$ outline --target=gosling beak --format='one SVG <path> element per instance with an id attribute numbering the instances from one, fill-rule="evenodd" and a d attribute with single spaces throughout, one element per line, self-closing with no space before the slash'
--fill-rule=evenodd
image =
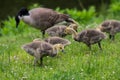
<path id="1" fill-rule="evenodd" d="M 62 49 L 62 53 L 65 53 L 64 49 L 63 51 Z"/>

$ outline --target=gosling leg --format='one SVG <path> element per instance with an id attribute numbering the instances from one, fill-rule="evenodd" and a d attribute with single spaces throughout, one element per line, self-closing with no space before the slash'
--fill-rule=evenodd
<path id="1" fill-rule="evenodd" d="M 39 65 L 38 60 L 39 60 L 41 56 L 40 53 L 42 52 L 39 51 L 39 47 L 35 52 L 34 54 L 35 58 L 34 60 L 34 64 L 35 66 L 37 62 Z"/>
<path id="2" fill-rule="evenodd" d="M 34 61 L 34 65 L 35 67 L 38 62 L 38 58 L 35 58 Z"/>
<path id="3" fill-rule="evenodd" d="M 113 38 L 112 37 L 112 35 L 109 35 L 109 39 Z"/>
<path id="4" fill-rule="evenodd" d="M 98 42 L 98 47 L 99 45 L 100 50 L 102 50 L 101 44 L 102 43 Z"/>
<path id="5" fill-rule="evenodd" d="M 113 42 L 115 38 L 115 37 L 113 34 L 112 39 Z"/>
<path id="6" fill-rule="evenodd" d="M 91 51 L 91 45 L 90 44 L 86 45 L 88 46 Z"/>
<path id="7" fill-rule="evenodd" d="M 42 38 L 46 37 L 45 36 L 45 31 L 42 31 Z"/>
<path id="8" fill-rule="evenodd" d="M 109 36 L 109 40 L 110 38 L 113 42 L 115 38 L 115 36 L 110 34 Z"/>
<path id="9" fill-rule="evenodd" d="M 43 58 L 41 56 L 40 61 L 40 66 L 43 66 Z"/>

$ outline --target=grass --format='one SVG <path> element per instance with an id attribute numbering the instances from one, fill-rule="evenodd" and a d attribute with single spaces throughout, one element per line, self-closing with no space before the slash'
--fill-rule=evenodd
<path id="1" fill-rule="evenodd" d="M 103 51 L 100 51 L 96 43 L 94 46 L 93 44 L 91 52 L 85 44 L 76 42 L 69 36 L 65 37 L 65 38 L 69 39 L 72 43 L 72 44 L 65 48 L 66 54 L 62 54 L 61 51 L 57 56 L 53 58 L 49 57 L 45 57 L 43 61 L 44 63 L 44 67 L 40 67 L 38 66 L 34 67 L 33 64 L 33 62 L 34 58 L 21 49 L 21 45 L 22 45 L 25 43 L 31 42 L 34 38 L 37 38 L 41 36 L 40 32 L 37 30 L 29 27 L 29 31 L 27 32 L 23 32 L 22 34 L 18 34 L 15 36 L 4 36 L 0 37 L 0 80 L 119 80 L 120 78 L 119 73 L 120 75 L 120 52 L 119 48 L 120 42 L 120 34 L 117 34 L 116 36 L 116 40 L 113 42 L 112 42 L 108 39 L 102 41 L 102 43 Z M 91 26 L 96 25 L 96 23 L 92 23 Z"/>
<path id="2" fill-rule="evenodd" d="M 88 47 L 85 44 L 76 42 L 72 39 L 70 35 L 66 37 L 65 38 L 71 41 L 72 44 L 66 47 L 65 50 L 66 54 L 64 54 L 60 52 L 57 56 L 53 58 L 49 57 L 45 57 L 43 61 L 44 65 L 44 67 L 40 67 L 38 66 L 34 67 L 33 64 L 34 57 L 31 56 L 21 49 L 21 46 L 26 43 L 31 42 L 33 39 L 41 37 L 40 31 L 30 27 L 29 27 L 22 22 L 20 24 L 19 28 L 15 29 L 15 23 L 14 18 L 9 17 L 8 21 L 4 21 L 4 28 L 0 29 L 0 33 L 4 34 L 0 38 L 0 80 L 120 80 L 120 75 L 119 77 L 120 71 L 120 50 L 119 46 L 120 44 L 120 34 L 117 34 L 115 40 L 113 42 L 108 39 L 103 40 L 102 42 L 102 46 L 103 50 L 101 52 L 99 49 L 97 44 L 93 45 L 92 46 L 92 50 L 90 51 Z M 100 14 L 95 14 L 98 12 L 95 12 L 94 7 L 91 7 L 88 11 L 84 10 L 83 11 L 71 10 L 66 10 L 70 15 L 73 18 L 80 23 L 79 30 L 77 31 L 79 31 L 90 28 L 94 28 L 100 24 L 103 20 L 110 19 L 115 19 L 119 20 L 120 19 L 120 15 L 108 14 L 104 15 Z"/>

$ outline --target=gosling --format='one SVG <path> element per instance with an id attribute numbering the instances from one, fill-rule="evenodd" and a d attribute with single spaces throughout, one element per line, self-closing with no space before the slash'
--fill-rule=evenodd
<path id="1" fill-rule="evenodd" d="M 115 34 L 119 32 L 120 32 L 120 21 L 114 20 L 107 20 L 103 22 L 102 22 L 99 28 L 102 32 L 105 32 L 109 34 L 109 39 L 114 40 L 115 38 Z"/>
<path id="2" fill-rule="evenodd" d="M 49 43 L 53 45 L 57 44 L 61 44 L 65 46 L 63 47 L 70 45 L 72 43 L 68 40 L 60 37 L 55 37 L 57 36 L 53 37 L 49 37 L 45 39 L 44 40 L 44 41 Z M 41 41 L 41 39 L 39 38 L 35 39 L 32 41 Z"/>
<path id="3" fill-rule="evenodd" d="M 74 29 L 70 28 L 66 28 L 65 32 L 71 34 L 72 34 L 73 39 L 78 42 L 82 42 L 86 44 L 89 48 L 91 51 L 91 45 L 97 43 L 98 43 L 99 48 L 102 50 L 101 43 L 102 39 L 105 39 L 106 37 L 107 36 L 103 33 L 99 31 L 92 29 L 88 30 L 84 30 L 81 32 L 77 33 Z"/>
<path id="4" fill-rule="evenodd" d="M 67 27 L 66 25 L 62 25 L 58 24 L 60 25 L 56 25 L 47 29 L 45 32 L 46 33 L 50 36 L 53 37 L 53 36 L 64 37 L 66 36 L 66 33 L 64 31 Z M 74 29 L 76 31 L 77 31 L 78 25 L 76 24 L 70 24 L 68 27 L 70 27 Z"/>
<path id="5" fill-rule="evenodd" d="M 59 51 L 60 50 L 64 51 L 64 46 L 62 44 L 58 44 L 52 45 L 46 42 L 42 41 L 33 41 L 35 42 L 31 42 L 26 44 L 22 46 L 22 49 L 26 51 L 26 52 L 32 56 L 36 57 L 35 58 L 34 60 L 34 64 L 35 66 L 38 62 L 39 59 L 40 61 L 40 66 L 44 65 L 43 64 L 43 57 L 47 56 L 54 57 L 56 56 Z"/>
<path id="6" fill-rule="evenodd" d="M 64 32 L 64 31 L 66 27 L 65 25 L 56 25 L 54 26 L 49 28 L 44 32 L 46 33 L 50 36 L 53 37 L 54 36 L 65 37 L 66 35 Z"/>

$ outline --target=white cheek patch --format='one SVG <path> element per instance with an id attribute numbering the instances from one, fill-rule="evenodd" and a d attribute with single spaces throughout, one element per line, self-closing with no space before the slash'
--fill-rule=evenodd
<path id="1" fill-rule="evenodd" d="M 23 18 L 20 16 L 17 17 L 21 20 Z"/>

